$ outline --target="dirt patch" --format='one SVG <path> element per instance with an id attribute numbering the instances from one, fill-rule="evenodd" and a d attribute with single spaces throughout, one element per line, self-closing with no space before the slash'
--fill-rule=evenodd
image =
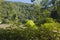
<path id="1" fill-rule="evenodd" d="M 4 28 L 5 30 L 5 28 L 11 26 L 8 24 L 0 24 L 0 28 Z"/>

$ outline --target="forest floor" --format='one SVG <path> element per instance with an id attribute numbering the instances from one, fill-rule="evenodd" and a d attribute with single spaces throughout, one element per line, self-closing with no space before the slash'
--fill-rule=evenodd
<path id="1" fill-rule="evenodd" d="M 6 29 L 7 28 L 11 27 L 11 26 L 11 24 L 0 24 L 0 28 Z M 13 28 L 24 28 L 22 29 L 27 28 L 23 26 L 25 25 L 20 25 L 19 27 L 12 27 Z"/>
<path id="2" fill-rule="evenodd" d="M 4 28 L 5 30 L 5 28 L 11 26 L 8 24 L 0 24 L 0 28 Z"/>

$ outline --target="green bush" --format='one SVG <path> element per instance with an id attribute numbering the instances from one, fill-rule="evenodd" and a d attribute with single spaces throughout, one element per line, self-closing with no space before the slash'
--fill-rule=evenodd
<path id="1" fill-rule="evenodd" d="M 56 22 L 54 23 L 49 23 L 41 24 L 41 26 L 39 27 L 35 26 L 39 29 L 33 29 L 33 27 L 27 26 L 26 25 L 26 29 L 25 27 L 24 29 L 19 27 L 12 29 L 14 28 L 10 27 L 12 28 L 0 29 L 0 40 L 60 40 L 60 24 Z"/>
<path id="2" fill-rule="evenodd" d="M 52 18 L 45 18 L 46 23 L 52 23 L 56 21 Z"/>
<path id="3" fill-rule="evenodd" d="M 60 40 L 59 36 L 60 38 L 60 24 L 58 23 L 54 23 L 56 22 L 52 23 L 46 23 L 41 25 L 40 30 L 40 36 L 42 37 L 39 37 L 43 40 Z"/>
<path id="4" fill-rule="evenodd" d="M 5 29 L 0 29 L 0 40 L 36 40 L 36 38 L 37 34 L 36 34 L 38 30 L 33 30 L 33 29 L 29 27 L 24 29 L 19 28 L 11 29 L 13 28 L 8 28 L 4 30 Z"/>
<path id="5" fill-rule="evenodd" d="M 48 18 L 50 17 L 46 18 L 48 17 L 44 18 L 41 18 L 39 22 L 37 20 L 37 26 L 41 26 L 39 25 L 46 23 L 50 23 L 57 22 L 52 18 Z"/>
<path id="6" fill-rule="evenodd" d="M 26 23 L 26 26 L 29 27 L 33 28 L 34 29 L 38 29 L 38 28 L 32 20 L 28 20 Z"/>
<path id="7" fill-rule="evenodd" d="M 26 24 L 28 26 L 34 26 L 35 24 L 32 20 L 28 20 Z"/>

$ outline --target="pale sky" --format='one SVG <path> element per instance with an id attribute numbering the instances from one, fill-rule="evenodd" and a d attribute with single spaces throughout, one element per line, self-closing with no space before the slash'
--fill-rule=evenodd
<path id="1" fill-rule="evenodd" d="M 14 1 L 12 2 L 16 1 L 14 2 L 20 2 L 31 3 L 31 0 L 6 0 L 9 1 Z"/>

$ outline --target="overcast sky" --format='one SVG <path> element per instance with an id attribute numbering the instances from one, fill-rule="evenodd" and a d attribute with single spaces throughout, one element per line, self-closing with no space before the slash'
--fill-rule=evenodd
<path id="1" fill-rule="evenodd" d="M 31 3 L 31 0 L 8 0 L 6 1 L 11 1 L 20 2 Z"/>

